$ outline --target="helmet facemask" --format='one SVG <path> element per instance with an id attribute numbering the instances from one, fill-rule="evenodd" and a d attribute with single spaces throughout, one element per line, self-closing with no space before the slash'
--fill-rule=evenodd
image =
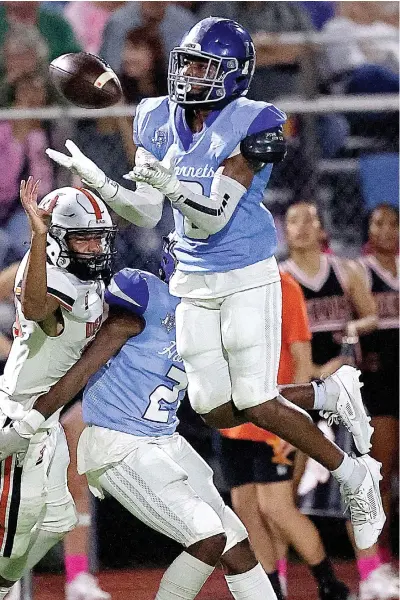
<path id="1" fill-rule="evenodd" d="M 106 283 L 110 282 L 112 271 L 112 261 L 115 253 L 114 246 L 116 227 L 82 228 L 65 228 L 58 225 L 52 225 L 49 230 L 50 246 L 55 242 L 58 247 L 56 263 L 58 267 L 63 268 L 83 281 L 97 280 L 101 279 Z M 101 248 L 101 252 L 80 252 L 72 249 L 71 244 L 72 240 L 82 240 L 96 238 L 98 238 Z"/>
<path id="2" fill-rule="evenodd" d="M 168 75 L 168 87 L 170 99 L 182 106 L 202 105 L 206 108 L 219 103 L 224 100 L 226 95 L 225 80 L 231 73 L 237 72 L 239 66 L 237 58 L 223 58 L 198 50 L 190 49 L 186 47 L 179 47 L 171 50 L 170 57 Z M 187 75 L 185 72 L 189 62 L 199 62 L 204 63 L 204 74 L 202 77 Z M 200 88 L 196 92 L 195 88 Z"/>

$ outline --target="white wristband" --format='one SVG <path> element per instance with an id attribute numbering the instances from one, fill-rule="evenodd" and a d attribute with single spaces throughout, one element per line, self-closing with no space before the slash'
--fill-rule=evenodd
<path id="1" fill-rule="evenodd" d="M 14 421 L 13 426 L 14 428 L 21 437 L 28 438 L 32 437 L 46 420 L 44 416 L 35 409 L 31 409 L 24 418 L 20 421 Z"/>

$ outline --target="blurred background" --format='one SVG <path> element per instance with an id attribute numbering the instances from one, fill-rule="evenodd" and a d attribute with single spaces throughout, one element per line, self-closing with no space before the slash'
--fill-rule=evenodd
<path id="1" fill-rule="evenodd" d="M 316 203 L 325 227 L 329 252 L 352 259 L 366 252 L 368 213 L 381 203 L 397 206 L 399 193 L 398 138 L 399 44 L 399 5 L 397 1 L 369 2 L 292 1 L 224 2 L 106 2 L 16 2 L 0 2 L 0 272 L 21 259 L 29 245 L 28 225 L 19 202 L 19 182 L 30 174 L 41 179 L 40 195 L 63 185 L 75 184 L 68 172 L 57 168 L 44 154 L 47 146 L 63 151 L 65 139 L 70 138 L 112 178 L 120 182 L 132 165 L 132 120 L 136 104 L 144 97 L 166 94 L 166 77 L 169 53 L 189 28 L 202 18 L 213 15 L 235 19 L 252 33 L 257 52 L 257 66 L 249 97 L 274 103 L 289 114 L 285 130 L 289 150 L 284 162 L 275 167 L 264 200 L 275 219 L 279 236 L 279 258 L 287 255 L 283 216 L 290 205 L 301 200 Z M 139 524 L 112 500 L 107 499 L 97 507 L 97 524 L 93 532 L 93 561 L 105 569 L 166 565 L 177 554 L 173 544 Z M 48 63 L 61 54 L 82 50 L 95 53 L 105 59 L 120 77 L 125 97 L 124 103 L 98 113 L 65 105 L 48 82 Z M 162 220 L 154 230 L 139 229 L 113 214 L 118 230 L 116 268 L 132 266 L 158 273 L 161 238 L 174 227 L 168 205 Z M 230 494 L 219 467 L 218 448 L 212 433 L 184 406 L 181 430 L 215 469 L 217 485 L 228 500 Z M 329 555 L 350 562 L 354 557 L 342 519 L 314 517 L 322 534 Z M 0 360 L 5 361 L 10 346 L 14 307 L 10 289 L 0 285 Z M 58 571 L 62 568 L 60 557 L 54 554 L 41 568 Z M 357 579 L 356 571 L 349 571 L 352 582 Z M 396 510 L 392 530 L 396 539 Z"/>

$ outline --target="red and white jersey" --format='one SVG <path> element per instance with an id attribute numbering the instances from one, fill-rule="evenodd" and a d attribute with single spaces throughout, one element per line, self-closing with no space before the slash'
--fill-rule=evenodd
<path id="1" fill-rule="evenodd" d="M 17 272 L 15 284 L 16 320 L 14 327 L 14 341 L 4 371 L 4 375 L 0 379 L 0 409 L 11 418 L 19 418 L 20 405 L 26 410 L 31 408 L 37 396 L 47 392 L 78 360 L 87 344 L 92 341 L 102 322 L 104 293 L 104 284 L 99 281 L 82 281 L 65 270 L 49 264 L 47 266 L 47 285 L 48 293 L 60 302 L 60 312 L 63 322 L 63 331 L 56 337 L 47 336 L 38 323 L 26 319 L 23 314 L 20 302 L 21 284 L 28 254 L 26 254 Z M 52 422 L 59 417 L 53 415 Z M 45 424 L 49 424 L 50 418 Z M 20 403 L 19 408 L 16 402 Z"/>

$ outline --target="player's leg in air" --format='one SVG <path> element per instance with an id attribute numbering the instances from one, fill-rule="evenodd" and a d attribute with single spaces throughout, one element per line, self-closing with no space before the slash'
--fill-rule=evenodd
<path id="1" fill-rule="evenodd" d="M 67 439 L 71 459 L 68 471 L 68 486 L 76 506 L 78 522 L 76 528 L 69 532 L 64 539 L 64 561 L 66 577 L 66 600 L 107 600 L 111 598 L 110 594 L 101 590 L 95 577 L 90 573 L 89 564 L 91 533 L 91 502 L 86 477 L 77 473 L 77 449 L 79 438 L 85 427 L 82 416 L 81 402 L 76 402 L 71 407 L 67 409 L 61 420 Z"/>
<path id="2" fill-rule="evenodd" d="M 357 545 L 361 548 L 370 547 L 376 540 L 385 522 L 379 491 L 380 465 L 368 456 L 352 458 L 324 436 L 307 416 L 280 395 L 276 381 L 280 347 L 281 323 L 280 319 L 281 307 L 280 283 L 271 284 L 236 293 L 226 297 L 207 301 L 183 300 L 177 308 L 177 348 L 184 360 L 189 382 L 188 392 L 193 407 L 211 426 L 228 427 L 239 423 L 236 412 L 240 412 L 241 422 L 249 421 L 278 435 L 327 468 L 339 482 L 344 500 L 349 507 Z M 288 399 L 306 409 L 322 410 L 339 414 L 352 430 L 356 444 L 363 453 L 369 451 L 371 430 L 365 416 L 365 423 L 369 426 L 362 429 L 356 418 L 362 407 L 357 371 L 349 367 L 344 367 L 325 380 L 297 386 L 283 386 L 280 391 Z M 371 505 L 367 493 L 375 499 Z"/>
<path id="3" fill-rule="evenodd" d="M 253 441 L 249 439 L 229 439 L 226 435 L 235 435 L 236 430 L 225 430 L 221 439 L 220 458 L 225 481 L 230 488 L 233 508 L 248 530 L 250 541 L 257 557 L 267 572 L 277 594 L 285 593 L 286 586 L 279 569 L 285 559 L 288 545 L 292 546 L 308 566 L 318 586 L 320 600 L 345 600 L 350 593 L 346 585 L 337 579 L 332 565 L 327 556 L 317 528 L 307 516 L 303 515 L 295 505 L 292 482 L 294 451 L 286 457 L 285 443 L 269 433 L 268 441 Z M 246 425 L 241 427 L 242 435 L 252 436 Z M 271 554 L 274 560 L 271 565 Z"/>

